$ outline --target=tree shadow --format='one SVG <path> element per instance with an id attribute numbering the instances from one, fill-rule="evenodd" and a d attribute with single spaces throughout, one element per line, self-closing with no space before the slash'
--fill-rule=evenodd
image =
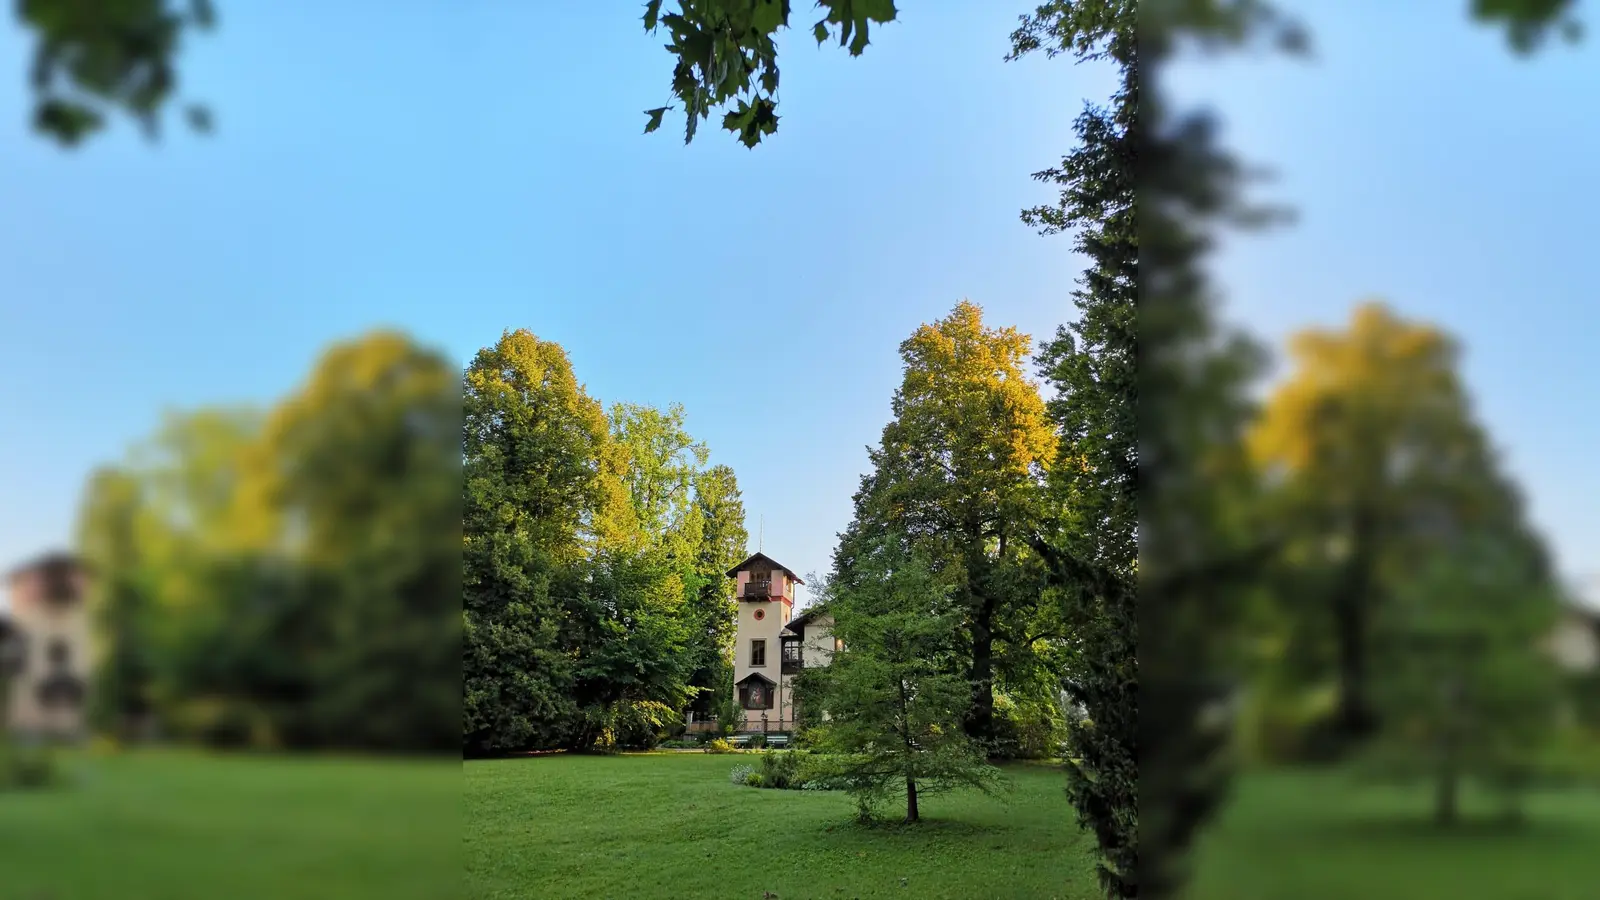
<path id="1" fill-rule="evenodd" d="M 1407 843 L 1467 843 L 1519 841 L 1536 842 L 1590 839 L 1590 834 L 1568 822 L 1531 818 L 1518 819 L 1489 815 L 1464 818 L 1450 825 L 1441 825 L 1427 814 L 1386 816 L 1370 815 L 1319 824 L 1314 830 L 1328 837 L 1355 840 L 1401 841 Z"/>

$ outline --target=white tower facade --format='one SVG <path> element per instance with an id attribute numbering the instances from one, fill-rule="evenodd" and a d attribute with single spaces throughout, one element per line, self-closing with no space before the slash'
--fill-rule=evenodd
<path id="1" fill-rule="evenodd" d="M 90 623 L 85 599 L 88 577 L 80 562 L 66 555 L 52 555 L 14 570 L 7 579 L 10 592 L 9 636 L 16 650 L 17 671 L 11 682 L 5 710 L 9 721 L 1 724 L 21 733 L 59 739 L 76 739 L 85 735 L 87 696 L 90 673 Z"/>
<path id="2" fill-rule="evenodd" d="M 729 571 L 727 575 L 735 579 L 738 610 L 734 662 L 734 678 L 736 694 L 744 711 L 743 731 L 788 731 L 793 729 L 794 715 L 792 680 L 800 670 L 798 641 L 791 636 L 786 638 L 785 631 L 794 615 L 795 587 L 805 583 L 796 574 L 759 551 Z"/>

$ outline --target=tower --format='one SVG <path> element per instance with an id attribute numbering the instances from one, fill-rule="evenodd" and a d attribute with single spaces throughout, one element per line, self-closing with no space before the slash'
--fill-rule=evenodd
<path id="1" fill-rule="evenodd" d="M 798 672 L 799 646 L 796 638 L 784 634 L 794 614 L 794 587 L 805 583 L 793 572 L 759 551 L 727 572 L 728 576 L 736 579 L 736 596 L 738 611 L 734 655 L 734 680 L 737 697 L 744 712 L 743 731 L 789 731 L 793 726 L 792 679 Z"/>
<path id="2" fill-rule="evenodd" d="M 55 554 L 16 569 L 9 575 L 10 615 L 8 642 L 15 653 L 15 677 L 10 679 L 6 726 L 22 733 L 51 738 L 78 738 L 84 734 L 89 667 L 88 649 L 90 626 L 85 599 L 87 576 L 83 566 L 73 557 Z"/>

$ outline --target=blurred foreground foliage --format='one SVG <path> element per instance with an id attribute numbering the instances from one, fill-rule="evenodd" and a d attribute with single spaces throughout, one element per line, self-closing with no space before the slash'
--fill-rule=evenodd
<path id="1" fill-rule="evenodd" d="M 330 349 L 301 387 L 269 410 L 207 409 L 171 416 L 156 436 L 90 479 L 80 519 L 80 550 L 99 575 L 92 603 L 103 653 L 95 699 L 97 725 L 134 738 L 159 734 L 221 745 L 410 752 L 453 751 L 460 706 L 459 646 L 460 398 L 458 369 L 399 334 L 377 333 Z"/>

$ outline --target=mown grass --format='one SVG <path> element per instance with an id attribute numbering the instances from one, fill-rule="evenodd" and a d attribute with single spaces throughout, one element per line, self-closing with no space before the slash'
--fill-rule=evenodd
<path id="1" fill-rule="evenodd" d="M 1432 825 L 1429 787 L 1376 786 L 1335 771 L 1311 772 L 1284 771 L 1244 775 L 1216 826 L 1204 836 L 1197 854 L 1193 900 L 1424 900 L 1592 900 L 1600 895 L 1600 792 L 1589 786 L 1539 792 L 1527 798 L 1525 823 L 1517 828 L 1501 823 L 1493 799 L 1476 793 L 1468 794 L 1462 826 L 1445 832 Z"/>
<path id="2" fill-rule="evenodd" d="M 1012 789 L 1001 798 L 965 793 L 925 798 L 918 826 L 855 826 L 853 801 L 842 793 L 758 789 L 731 785 L 728 774 L 736 764 L 758 762 L 755 754 L 656 753 L 605 757 L 559 755 L 537 758 L 470 762 L 466 764 L 466 837 L 468 894 L 475 898 L 689 898 L 705 900 L 840 898 L 1091 900 L 1098 897 L 1091 854 L 1092 838 L 1079 831 L 1058 769 L 1041 766 L 1007 766 Z"/>
<path id="3" fill-rule="evenodd" d="M 462 896 L 460 825 L 461 774 L 456 764 L 258 756 L 221 756 L 190 752 L 137 752 L 124 755 L 63 760 L 64 785 L 47 790 L 0 792 L 0 898 L 7 900 L 280 900 L 289 898 L 437 900 Z"/>

